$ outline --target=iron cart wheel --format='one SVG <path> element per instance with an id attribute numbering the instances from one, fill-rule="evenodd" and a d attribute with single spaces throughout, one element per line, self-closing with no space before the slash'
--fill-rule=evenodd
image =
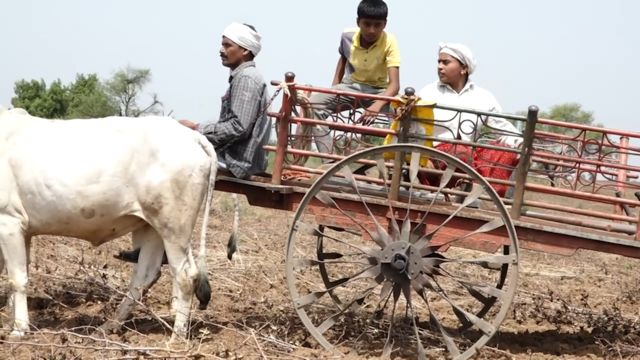
<path id="1" fill-rule="evenodd" d="M 487 181 L 469 166 L 456 158 L 437 150 L 417 145 L 402 144 L 382 146 L 362 151 L 345 158 L 316 180 L 303 199 L 295 215 L 288 239 L 286 265 L 287 285 L 297 313 L 308 330 L 322 346 L 338 351 L 372 352 L 382 348 L 382 357 L 387 358 L 396 353 L 423 359 L 428 357 L 466 359 L 473 355 L 494 335 L 504 319 L 513 300 L 517 284 L 519 256 L 516 232 L 507 210 Z"/>

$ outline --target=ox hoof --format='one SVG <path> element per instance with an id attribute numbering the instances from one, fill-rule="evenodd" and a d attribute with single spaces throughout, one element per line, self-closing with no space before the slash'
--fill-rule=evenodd
<path id="1" fill-rule="evenodd" d="M 107 320 L 106 322 L 97 329 L 96 333 L 101 334 L 99 333 L 108 334 L 116 333 L 120 331 L 122 327 L 120 322 L 113 320 Z"/>
<path id="2" fill-rule="evenodd" d="M 125 250 L 121 251 L 116 255 L 114 255 L 114 259 L 115 258 L 122 261 L 133 263 L 137 263 L 138 261 L 139 256 L 140 252 L 140 248 L 128 251 Z"/>
<path id="3" fill-rule="evenodd" d="M 13 330 L 9 333 L 8 338 L 11 339 L 17 339 L 21 338 L 25 336 L 26 332 L 25 330 Z"/>
<path id="4" fill-rule="evenodd" d="M 237 238 L 235 233 L 232 233 L 228 241 L 227 246 L 227 254 L 228 260 L 232 260 L 233 256 L 234 253 L 237 252 Z"/>
<path id="5" fill-rule="evenodd" d="M 140 248 L 139 248 L 128 251 L 124 250 L 119 252 L 118 254 L 114 255 L 114 259 L 115 258 L 122 261 L 132 263 L 137 263 L 139 258 L 140 252 Z M 163 253 L 162 264 L 164 265 L 168 264 L 168 260 L 166 254 L 166 252 Z"/>
<path id="6" fill-rule="evenodd" d="M 173 333 L 170 339 L 167 344 L 168 347 L 175 350 L 181 349 L 183 347 L 187 348 L 188 346 L 189 348 L 189 342 L 186 336 L 187 335 L 179 335 L 175 333 Z"/>

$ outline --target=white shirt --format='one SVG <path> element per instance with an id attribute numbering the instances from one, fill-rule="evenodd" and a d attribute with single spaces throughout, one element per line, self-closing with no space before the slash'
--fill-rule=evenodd
<path id="1" fill-rule="evenodd" d="M 469 113 L 464 113 L 435 108 L 434 113 L 435 120 L 434 127 L 434 136 L 445 139 L 458 139 L 466 141 L 472 141 L 477 139 L 482 126 L 488 126 L 492 131 L 502 133 L 498 140 L 510 146 L 516 146 L 521 141 L 521 137 L 507 136 L 503 132 L 514 134 L 520 133 L 512 123 L 502 118 L 486 117 L 482 116 L 483 122 L 477 114 Z M 502 112 L 501 106 L 490 92 L 476 85 L 469 79 L 463 89 L 458 93 L 449 86 L 439 81 L 434 82 L 424 87 L 419 93 L 420 98 L 425 101 L 455 107 L 468 108 L 488 112 Z"/>

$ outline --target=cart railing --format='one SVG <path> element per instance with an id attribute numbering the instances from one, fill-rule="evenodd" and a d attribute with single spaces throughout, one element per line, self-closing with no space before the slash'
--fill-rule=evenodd
<path id="1" fill-rule="evenodd" d="M 266 148 L 275 153 L 272 182 L 275 186 L 280 184 L 284 175 L 291 173 L 312 177 L 322 174 L 327 167 L 322 165 L 343 158 L 359 150 L 390 142 L 409 142 L 441 146 L 445 144 L 468 147 L 475 158 L 464 159 L 469 163 L 481 161 L 479 172 L 497 189 L 506 189 L 502 201 L 511 208 L 511 215 L 515 220 L 521 217 L 602 230 L 637 240 L 640 236 L 638 215 L 640 206 L 638 175 L 640 171 L 640 133 L 609 129 L 538 118 L 537 108 L 531 106 L 526 116 L 480 111 L 472 109 L 432 104 L 433 118 L 426 121 L 431 125 L 431 132 L 414 132 L 411 116 L 405 116 L 400 126 L 394 128 L 393 121 L 399 119 L 418 103 L 413 90 L 408 90 L 403 97 L 390 97 L 362 94 L 296 84 L 293 74 L 288 74 L 284 83 L 274 81 L 273 84 L 286 89 L 279 111 L 269 113 L 276 121 L 277 143 Z M 309 100 L 314 93 L 333 94 L 340 105 L 333 111 L 324 112 L 325 119 L 318 118 L 316 105 Z M 363 117 L 366 104 L 375 100 L 384 100 L 393 105 L 373 118 Z M 504 119 L 523 129 L 521 134 L 491 128 L 489 117 Z M 495 154 L 516 154 L 518 161 L 509 164 L 492 158 L 478 158 L 486 149 Z M 517 148 L 508 147 L 498 140 L 505 137 L 520 137 Z M 331 151 L 323 151 L 316 143 L 322 137 L 332 146 Z M 458 132 L 445 135 L 451 123 L 456 121 Z M 476 132 L 473 124 L 481 124 L 483 131 Z"/>
<path id="2" fill-rule="evenodd" d="M 439 358 L 445 346 L 452 358 L 466 359 L 476 353 L 495 333 L 511 305 L 517 285 L 520 247 L 569 256 L 579 248 L 640 258 L 639 224 L 640 200 L 636 197 L 640 150 L 636 147 L 640 134 L 539 119 L 537 107 L 531 106 L 525 115 L 503 114 L 435 104 L 419 99 L 409 87 L 401 98 L 368 95 L 296 84 L 290 72 L 283 82 L 272 82 L 283 95 L 280 110 L 268 113 L 276 122 L 277 142 L 265 147 L 275 155 L 271 173 L 246 179 L 217 178 L 216 189 L 244 193 L 252 205 L 295 211 L 287 242 L 287 283 L 296 311 L 316 341 L 328 348 L 344 339 L 341 319 L 357 314 L 367 319 L 382 319 L 380 309 L 391 312 L 383 353 L 391 354 L 393 346 L 391 326 L 396 309 L 410 309 L 413 318 L 430 319 L 431 330 L 443 340 L 436 345 Z M 327 110 L 314 103 L 318 93 L 335 95 L 337 106 Z M 383 100 L 392 105 L 374 116 L 362 110 L 373 100 Z M 418 354 L 426 352 L 420 338 L 424 322 L 413 322 Z M 505 131 L 499 119 L 512 122 L 521 132 Z M 447 330 L 436 321 L 447 318 Z M 438 338 L 429 335 L 429 346 Z M 473 331 L 472 339 L 467 338 L 469 328 Z"/>
<path id="3" fill-rule="evenodd" d="M 530 177 L 527 183 L 527 193 L 523 202 L 523 214 L 542 216 L 549 220 L 633 235 L 638 240 L 639 187 L 638 178 L 640 166 L 640 133 L 601 128 L 539 118 L 534 136 L 533 147 L 533 156 L 531 161 L 532 173 L 546 177 Z M 555 132 L 543 131 L 552 126 Z M 535 213 L 541 210 L 544 215 Z"/>

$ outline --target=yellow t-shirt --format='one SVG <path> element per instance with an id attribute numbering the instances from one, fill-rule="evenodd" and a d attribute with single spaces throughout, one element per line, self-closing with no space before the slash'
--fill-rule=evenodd
<path id="1" fill-rule="evenodd" d="M 397 41 L 395 37 L 387 32 L 383 32 L 380 37 L 372 46 L 367 49 L 363 48 L 360 44 L 360 30 L 357 28 L 353 29 L 347 29 L 342 35 L 339 53 L 348 60 L 344 78 L 353 82 L 366 84 L 378 88 L 386 88 L 388 85 L 388 67 L 400 67 L 400 56 Z"/>

